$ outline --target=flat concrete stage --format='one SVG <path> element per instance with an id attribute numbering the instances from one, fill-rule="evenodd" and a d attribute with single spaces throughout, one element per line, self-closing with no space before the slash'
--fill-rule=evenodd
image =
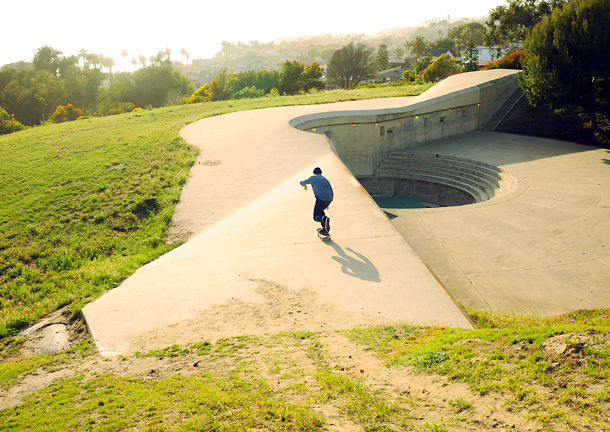
<path id="1" fill-rule="evenodd" d="M 140 269 L 120 286 L 85 307 L 83 311 L 90 330 L 101 352 L 106 355 L 126 354 L 160 348 L 173 344 L 217 339 L 240 334 L 262 334 L 282 331 L 329 330 L 393 322 L 471 327 L 471 323 L 368 194 L 331 150 L 325 136 L 295 130 L 287 122 L 300 115 L 333 110 L 386 108 L 408 104 L 409 97 L 324 105 L 278 108 L 241 112 L 209 118 L 185 127 L 181 135 L 201 150 L 174 216 L 171 235 L 190 240 L 180 247 Z M 331 219 L 332 242 L 323 242 L 318 239 L 312 215 L 314 200 L 311 189 L 304 191 L 297 181 L 308 178 L 317 165 L 333 185 L 335 200 L 327 213 Z"/>
<path id="2" fill-rule="evenodd" d="M 392 210 L 394 224 L 421 258 L 427 263 L 456 299 L 466 306 L 489 310 L 552 315 L 580 309 L 609 308 L 610 301 L 610 151 L 563 141 L 516 135 L 478 131 L 417 147 L 414 151 L 448 155 L 480 161 L 502 168 L 518 178 L 517 191 L 496 199 L 466 206 L 430 209 Z"/>

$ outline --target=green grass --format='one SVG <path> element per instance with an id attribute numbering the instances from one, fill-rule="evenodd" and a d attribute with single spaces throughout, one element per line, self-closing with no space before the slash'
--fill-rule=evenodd
<path id="1" fill-rule="evenodd" d="M 174 248 L 163 243 L 165 232 L 197 152 L 177 135 L 184 125 L 200 119 L 229 112 L 278 106 L 327 103 L 348 100 L 415 95 L 427 90 L 428 86 L 420 86 L 331 92 L 300 96 L 267 98 L 177 106 L 34 128 L 0 137 L 0 313 L 0 339 L 13 334 L 50 312 L 66 305 L 75 313 L 106 290 L 117 286 L 138 268 Z"/>
<path id="2" fill-rule="evenodd" d="M 291 404 L 276 396 L 263 380 L 246 380 L 233 375 L 226 378 L 219 378 L 207 374 L 197 377 L 172 377 L 159 381 L 146 381 L 142 379 L 120 378 L 108 374 L 86 379 L 84 374 L 54 384 L 34 395 L 29 396 L 24 407 L 16 410 L 0 412 L 0 431 L 44 430 L 79 431 L 87 430 L 106 431 L 139 430 L 157 431 L 166 430 L 191 431 L 232 431 L 255 430 L 284 431 L 319 431 L 323 420 L 307 407 L 300 404 Z"/>
<path id="3" fill-rule="evenodd" d="M 421 328 L 395 327 L 397 337 L 387 338 L 388 326 L 379 327 L 377 333 L 371 329 L 357 329 L 344 332 L 350 338 L 376 352 L 390 366 L 411 365 L 422 373 L 432 373 L 444 376 L 451 382 L 468 383 L 472 392 L 479 395 L 496 394 L 502 395 L 507 410 L 526 410 L 531 418 L 543 424 L 559 419 L 563 423 L 573 426 L 575 416 L 594 422 L 607 421 L 608 403 L 610 399 L 610 347 L 607 342 L 610 331 L 609 309 L 599 310 L 582 310 L 551 318 L 522 315 L 504 315 L 472 310 L 468 312 L 480 328 L 472 330 L 444 328 Z M 566 352 L 558 354 L 544 350 L 544 342 L 558 335 L 568 335 Z M 460 411 L 468 408 L 462 401 L 454 402 L 453 408 Z M 576 340 L 585 334 L 591 341 L 587 345 Z"/>
<path id="4" fill-rule="evenodd" d="M 394 387 L 390 379 L 389 387 L 371 386 L 370 377 L 340 363 L 324 333 L 284 333 L 254 337 L 245 335 L 182 346 L 174 345 L 135 356 L 101 360 L 88 341 L 65 353 L 7 360 L 0 365 L 0 387 L 6 390 L 27 375 L 66 368 L 76 370 L 75 376 L 58 380 L 49 386 L 26 397 L 22 405 L 0 411 L 0 430 L 152 430 L 272 430 L 304 431 L 333 430 L 333 421 L 321 412 L 337 412 L 334 416 L 356 424 L 365 431 L 452 431 L 456 425 L 469 430 L 485 417 L 486 406 L 473 402 L 480 395 L 489 395 L 502 402 L 503 409 L 537 424 L 539 430 L 609 430 L 610 385 L 609 310 L 576 312 L 553 318 L 506 316 L 485 312 L 469 311 L 480 327 L 474 330 L 402 325 L 359 328 L 340 332 L 383 360 L 385 367 L 399 380 Z M 422 399 L 406 385 L 412 373 L 431 374 L 441 388 L 457 383 L 467 383 L 473 397 Z M 579 356 L 555 355 L 544 350 L 544 343 L 557 335 L 567 335 L 566 343 L 577 350 Z M 98 372 L 124 369 L 166 371 L 157 377 L 128 377 Z M 182 377 L 174 370 L 191 372 Z M 581 337 L 587 337 L 589 342 L 579 343 Z M 447 395 L 455 390 L 447 387 Z"/>

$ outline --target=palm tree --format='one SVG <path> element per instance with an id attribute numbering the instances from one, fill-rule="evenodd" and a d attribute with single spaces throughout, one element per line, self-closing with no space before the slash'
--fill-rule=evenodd
<path id="1" fill-rule="evenodd" d="M 137 67 L 138 62 L 134 56 L 131 61 L 132 66 L 133 65 L 135 71 L 136 65 Z"/>
<path id="2" fill-rule="evenodd" d="M 141 54 L 139 54 L 139 62 L 142 67 L 145 67 L 146 65 L 146 58 Z"/>
<path id="3" fill-rule="evenodd" d="M 187 54 L 185 49 L 183 47 L 180 52 L 181 55 L 182 53 L 183 57 L 183 65 L 184 63 L 184 58 L 186 54 Z"/>
<path id="4" fill-rule="evenodd" d="M 423 55 L 427 44 L 423 36 L 417 36 L 408 42 L 407 43 L 407 48 L 411 54 L 415 56 L 417 59 Z"/>
<path id="5" fill-rule="evenodd" d="M 84 48 L 79 50 L 79 54 L 78 57 L 82 59 L 83 63 L 83 67 L 84 67 L 85 61 L 85 59 L 87 55 L 87 51 Z"/>
<path id="6" fill-rule="evenodd" d="M 109 70 L 110 75 L 112 75 L 112 68 L 115 64 L 115 62 L 113 58 L 101 56 L 101 62 L 102 66 L 107 67 Z"/>
<path id="7" fill-rule="evenodd" d="M 171 60 L 170 56 L 172 51 L 171 50 L 170 48 L 166 48 L 166 50 L 164 52 L 165 56 L 167 56 L 167 59 L 171 61 Z"/>
<path id="8" fill-rule="evenodd" d="M 125 49 L 123 49 L 120 54 L 123 58 L 126 58 L 129 54 L 127 50 Z"/>

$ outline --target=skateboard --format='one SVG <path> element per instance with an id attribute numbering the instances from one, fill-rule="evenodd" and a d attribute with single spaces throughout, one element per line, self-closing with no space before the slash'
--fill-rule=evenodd
<path id="1" fill-rule="evenodd" d="M 318 237 L 323 241 L 330 241 L 331 239 L 331 235 L 328 233 L 321 233 L 319 230 L 318 233 Z"/>

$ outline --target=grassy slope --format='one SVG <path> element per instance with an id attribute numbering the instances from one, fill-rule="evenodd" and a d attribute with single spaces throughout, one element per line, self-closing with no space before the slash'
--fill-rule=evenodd
<path id="1" fill-rule="evenodd" d="M 99 431 L 140 430 L 241 430 L 302 431 L 334 430 L 337 425 L 354 425 L 343 430 L 390 431 L 425 431 L 516 430 L 563 431 L 610 430 L 610 319 L 607 311 L 580 311 L 553 318 L 496 315 L 470 311 L 480 328 L 475 330 L 412 326 L 407 324 L 346 330 L 341 332 L 355 343 L 348 351 L 336 351 L 338 335 L 306 332 L 259 336 L 239 336 L 211 343 L 201 342 L 182 347 L 178 345 L 131 357 L 99 358 L 89 341 L 63 353 L 4 361 L 0 366 L 0 389 L 10 387 L 34 371 L 72 369 L 75 375 L 55 382 L 41 390 L 26 397 L 22 405 L 0 411 L 0 430 Z M 545 344 L 560 334 L 568 338 L 551 348 Z M 376 369 L 369 358 L 372 354 L 384 364 Z"/>
<path id="2" fill-rule="evenodd" d="M 165 108 L 35 128 L 0 138 L 0 338 L 11 334 L 48 313 L 70 303 L 76 312 L 86 303 L 108 289 L 116 286 L 139 267 L 168 251 L 162 240 L 181 190 L 197 152 L 178 136 L 179 129 L 189 123 L 206 117 L 233 111 L 288 105 L 323 103 L 351 100 L 419 94 L 430 86 L 405 87 L 321 93 L 315 95 L 218 102 Z"/>

